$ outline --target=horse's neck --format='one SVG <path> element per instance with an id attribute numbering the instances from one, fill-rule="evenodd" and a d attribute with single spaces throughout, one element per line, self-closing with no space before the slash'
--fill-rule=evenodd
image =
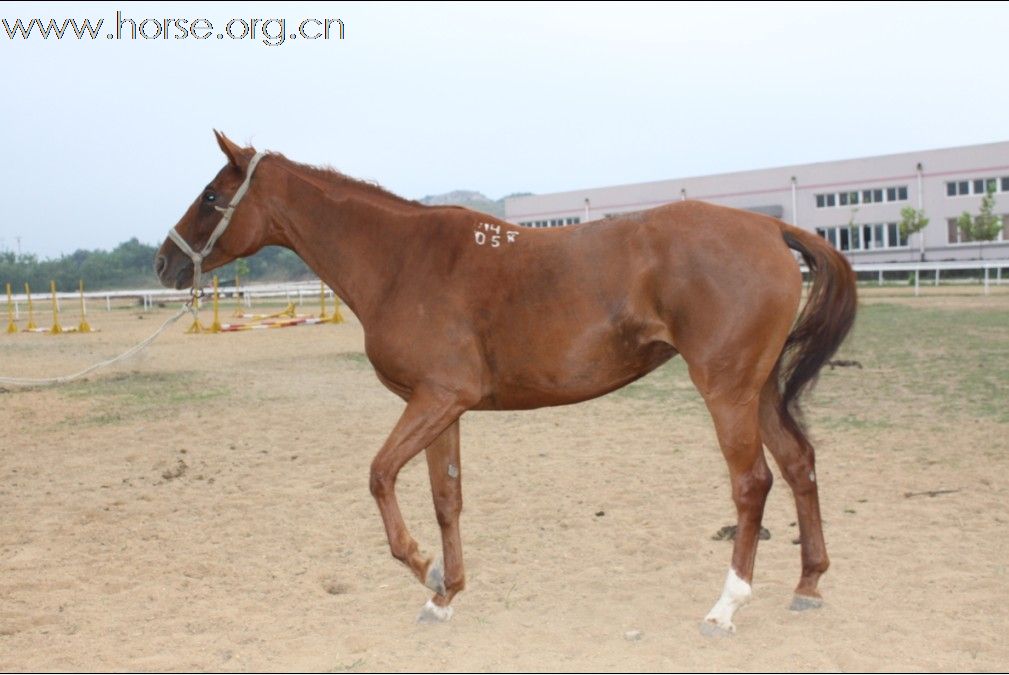
<path id="1" fill-rule="evenodd" d="M 278 242 L 296 252 L 320 278 L 335 291 L 365 325 L 379 311 L 382 294 L 398 268 L 398 259 L 405 243 L 398 235 L 404 230 L 396 225 L 412 216 L 410 209 L 402 204 L 375 194 L 355 194 L 354 185 L 349 182 L 347 192 L 343 194 L 294 174 L 287 197 L 273 219 L 279 230 Z"/>

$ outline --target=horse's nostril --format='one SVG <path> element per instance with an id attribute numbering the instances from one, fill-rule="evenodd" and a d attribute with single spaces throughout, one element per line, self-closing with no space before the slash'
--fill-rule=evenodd
<path id="1" fill-rule="evenodd" d="M 163 272 L 167 264 L 167 260 L 165 256 L 160 255 L 155 258 L 155 272 L 159 275 Z"/>

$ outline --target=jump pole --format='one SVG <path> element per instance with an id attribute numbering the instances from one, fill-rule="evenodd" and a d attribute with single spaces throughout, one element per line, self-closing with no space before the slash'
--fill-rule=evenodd
<path id="1" fill-rule="evenodd" d="M 10 282 L 6 284 L 8 317 L 8 323 L 6 331 L 9 334 L 17 333 L 18 331 L 16 324 L 14 320 L 12 295 Z"/>
<path id="2" fill-rule="evenodd" d="M 209 330 L 212 333 L 220 333 L 222 329 L 219 316 L 219 286 L 218 275 L 213 275 L 213 294 L 212 298 L 213 314 L 213 320 Z"/>
<path id="3" fill-rule="evenodd" d="M 53 324 L 49 332 L 49 333 L 54 335 L 63 333 L 63 331 L 59 323 L 59 310 L 56 293 L 56 285 L 54 280 L 51 280 L 50 288 L 51 290 L 52 303 L 53 319 Z"/>
<path id="4" fill-rule="evenodd" d="M 198 313 L 200 306 L 200 297 L 193 297 L 194 319 L 191 325 L 186 331 L 187 334 L 199 334 L 207 331 L 207 328 L 200 323 Z"/>
<path id="5" fill-rule="evenodd" d="M 83 333 L 90 333 L 92 330 L 86 319 L 86 308 L 84 294 L 84 286 L 82 278 L 79 282 L 80 303 L 81 319 L 78 328 L 78 332 Z"/>
<path id="6" fill-rule="evenodd" d="M 334 309 L 333 316 L 329 320 L 330 323 L 337 324 L 343 323 L 345 320 L 341 313 L 339 309 L 340 305 L 340 300 L 337 294 L 334 291 Z"/>
<path id="7" fill-rule="evenodd" d="M 243 298 L 240 286 L 240 276 L 236 272 L 235 279 L 235 294 L 234 294 L 236 305 L 233 315 L 235 317 L 241 317 L 242 313 L 242 306 Z"/>
<path id="8" fill-rule="evenodd" d="M 27 299 L 28 311 L 28 323 L 25 329 L 27 331 L 33 331 L 37 330 L 37 326 L 34 321 L 34 316 L 33 303 L 31 295 L 29 283 L 25 282 L 24 286 Z"/>
<path id="9" fill-rule="evenodd" d="M 320 278 L 320 296 L 321 312 L 319 318 L 324 321 L 328 320 L 326 299 L 325 290 L 325 284 Z"/>

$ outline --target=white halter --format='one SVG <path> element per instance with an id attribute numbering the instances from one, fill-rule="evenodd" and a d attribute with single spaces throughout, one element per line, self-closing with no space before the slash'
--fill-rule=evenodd
<path id="1" fill-rule="evenodd" d="M 197 254 L 174 227 L 169 230 L 168 237 L 187 255 L 193 260 L 194 270 L 192 287 L 194 295 L 200 292 L 203 260 L 208 256 L 217 240 L 224 232 L 228 226 L 236 208 L 248 190 L 256 167 L 265 153 L 261 151 L 256 153 L 250 161 L 245 178 L 232 198 L 227 207 L 215 206 L 216 210 L 224 214 L 210 236 L 202 250 Z"/>

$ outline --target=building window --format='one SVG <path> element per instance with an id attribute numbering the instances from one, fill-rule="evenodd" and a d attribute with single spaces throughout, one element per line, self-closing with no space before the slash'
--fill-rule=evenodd
<path id="1" fill-rule="evenodd" d="M 989 188 L 996 192 L 1009 192 L 1009 176 L 1004 176 L 1000 177 L 989 177 L 977 179 L 946 182 L 946 193 L 947 197 L 974 195 L 984 195 Z"/>
<path id="2" fill-rule="evenodd" d="M 840 250 L 845 251 L 858 251 L 906 247 L 908 242 L 906 237 L 900 237 L 898 225 L 895 221 L 888 223 L 874 223 L 859 225 L 847 225 L 817 229 L 816 232 Z"/>
<path id="3" fill-rule="evenodd" d="M 907 185 L 882 188 L 865 189 L 860 191 L 846 191 L 835 193 L 823 193 L 815 195 L 817 208 L 822 208 L 838 206 L 905 201 L 909 198 Z"/>

